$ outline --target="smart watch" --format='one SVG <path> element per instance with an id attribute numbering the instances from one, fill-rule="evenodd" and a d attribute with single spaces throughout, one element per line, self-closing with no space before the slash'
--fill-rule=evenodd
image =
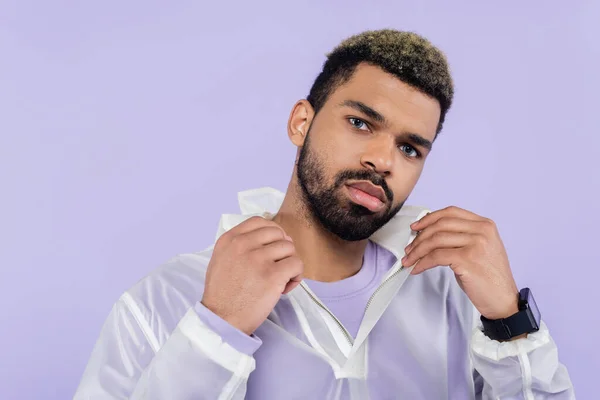
<path id="1" fill-rule="evenodd" d="M 518 300 L 518 307 L 519 311 L 515 314 L 507 318 L 491 320 L 481 316 L 481 320 L 483 325 L 483 333 L 492 340 L 505 341 L 521 335 L 538 331 L 540 327 L 541 315 L 530 289 L 526 288 L 519 291 Z"/>

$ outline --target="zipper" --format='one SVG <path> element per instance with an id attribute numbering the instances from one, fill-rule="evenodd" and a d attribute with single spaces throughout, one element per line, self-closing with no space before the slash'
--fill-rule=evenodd
<path id="1" fill-rule="evenodd" d="M 381 283 L 371 296 L 368 301 L 365 308 L 365 314 L 372 302 L 377 293 L 379 292 L 381 288 L 394 278 L 401 272 L 406 268 L 401 264 L 397 271 L 393 273 Z M 400 259 L 399 255 L 394 251 L 393 251 L 389 249 L 387 250 L 392 252 L 398 261 Z M 410 244 L 414 239 L 409 241 Z M 415 222 L 419 220 L 418 218 Z"/>
<path id="2" fill-rule="evenodd" d="M 373 293 L 369 299 L 366 305 L 365 310 L 365 314 L 371 304 L 373 299 L 383 286 L 384 286 L 402 271 L 403 271 L 404 267 L 405 266 L 401 266 L 400 268 L 383 281 Z"/>
<path id="3" fill-rule="evenodd" d="M 315 297 L 308 289 L 301 284 L 302 287 L 313 301 L 321 308 L 330 315 L 339 327 L 342 332 L 350 345 L 352 348 L 354 340 L 347 330 L 334 314 L 317 299 Z"/>

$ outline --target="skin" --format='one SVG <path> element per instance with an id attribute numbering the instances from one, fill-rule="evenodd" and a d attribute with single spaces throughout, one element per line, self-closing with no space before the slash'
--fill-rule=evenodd
<path id="1" fill-rule="evenodd" d="M 250 334 L 264 321 L 282 294 L 294 289 L 304 277 L 319 281 L 332 282 L 352 276 L 360 270 L 370 231 L 381 226 L 399 210 L 416 185 L 435 139 L 440 115 L 440 106 L 437 100 L 417 90 L 375 66 L 363 64 L 357 67 L 351 79 L 333 91 L 317 115 L 306 100 L 298 101 L 292 109 L 288 123 L 288 137 L 298 149 L 293 173 L 281 208 L 271 221 L 264 220 L 242 223 L 217 241 L 207 274 L 203 304 L 234 325 Z M 420 233 L 401 260 L 404 266 L 414 266 L 412 273 L 417 274 L 439 266 L 450 266 L 459 284 L 481 314 L 491 319 L 504 318 L 518 312 L 517 289 L 503 244 L 493 221 L 457 207 L 449 207 L 429 214 L 411 228 Z M 358 176 L 383 188 L 387 199 L 379 211 L 369 211 L 353 201 L 345 184 L 347 176 Z M 236 262 L 249 257 L 253 262 Z M 255 234 L 262 229 L 265 234 Z"/>

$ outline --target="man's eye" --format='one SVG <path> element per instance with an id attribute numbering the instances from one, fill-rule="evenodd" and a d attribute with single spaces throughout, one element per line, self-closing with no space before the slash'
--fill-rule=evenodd
<path id="1" fill-rule="evenodd" d="M 348 120 L 353 127 L 360 130 L 368 130 L 368 127 L 366 123 L 360 119 L 356 118 L 349 118 Z"/>
<path id="2" fill-rule="evenodd" d="M 419 157 L 420 155 L 418 151 L 412 146 L 407 144 L 402 144 L 404 145 L 399 146 L 400 150 L 407 156 L 413 158 Z"/>

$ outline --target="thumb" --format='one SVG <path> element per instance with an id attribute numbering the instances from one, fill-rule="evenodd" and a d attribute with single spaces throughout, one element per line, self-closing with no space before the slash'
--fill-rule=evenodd
<path id="1" fill-rule="evenodd" d="M 290 280 L 286 285 L 286 286 L 282 294 L 287 294 L 297 287 L 300 283 L 300 281 Z"/>

